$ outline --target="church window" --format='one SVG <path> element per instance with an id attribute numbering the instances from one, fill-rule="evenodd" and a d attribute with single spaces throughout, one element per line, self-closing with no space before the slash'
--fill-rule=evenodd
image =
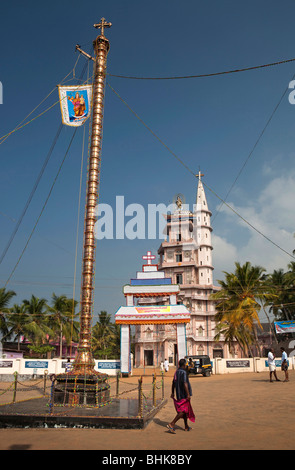
<path id="1" fill-rule="evenodd" d="M 150 328 L 148 327 L 146 331 L 146 336 L 147 338 L 151 338 L 152 334 L 152 332 Z"/>
<path id="2" fill-rule="evenodd" d="M 183 278 L 182 274 L 176 274 L 176 284 L 182 284 L 183 282 Z"/>

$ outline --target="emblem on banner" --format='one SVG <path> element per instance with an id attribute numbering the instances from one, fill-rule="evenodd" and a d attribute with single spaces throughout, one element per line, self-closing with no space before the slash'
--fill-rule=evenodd
<path id="1" fill-rule="evenodd" d="M 59 86 L 59 92 L 60 104 L 62 116 L 62 120 L 63 124 L 71 126 L 79 126 L 83 125 L 90 115 L 91 110 L 92 94 L 92 85 L 85 86 Z"/>

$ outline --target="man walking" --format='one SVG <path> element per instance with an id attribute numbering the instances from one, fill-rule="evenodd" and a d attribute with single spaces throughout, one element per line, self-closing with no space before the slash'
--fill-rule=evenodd
<path id="1" fill-rule="evenodd" d="M 169 370 L 169 363 L 167 359 L 165 357 L 164 366 L 165 372 L 168 372 Z"/>
<path id="2" fill-rule="evenodd" d="M 273 382 L 272 376 L 273 374 L 276 380 L 276 381 L 280 381 L 277 376 L 276 371 L 276 366 L 275 362 L 274 349 L 270 349 L 269 353 L 268 354 L 268 363 L 270 374 L 270 382 Z"/>
<path id="3" fill-rule="evenodd" d="M 174 401 L 174 405 L 177 413 L 175 417 L 172 422 L 167 425 L 169 432 L 175 434 L 175 425 L 178 420 L 182 418 L 184 421 L 185 431 L 189 431 L 192 429 L 188 425 L 188 419 L 195 423 L 195 416 L 191 404 L 190 400 L 192 393 L 191 387 L 185 366 L 187 365 L 185 359 L 180 359 L 179 363 L 179 367 L 176 371 L 172 382 L 172 386 L 171 397 Z M 177 399 L 174 398 L 175 391 Z"/>
<path id="4" fill-rule="evenodd" d="M 279 348 L 281 349 L 282 355 L 281 370 L 285 372 L 285 378 L 284 382 L 288 382 L 289 381 L 288 366 L 287 354 L 284 348 L 283 347 Z"/>

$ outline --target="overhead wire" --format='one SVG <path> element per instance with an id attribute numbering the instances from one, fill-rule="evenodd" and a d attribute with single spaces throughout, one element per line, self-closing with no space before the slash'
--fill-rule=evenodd
<path id="1" fill-rule="evenodd" d="M 40 182 L 43 175 L 52 155 L 52 154 L 63 128 L 62 122 L 59 126 L 50 148 L 39 173 L 28 198 L 21 214 L 14 228 L 6 246 L 5 247 L 0 257 L 0 265 L 5 257 L 17 233 L 27 211 L 33 198 L 34 194 L 35 194 Z M 86 70 L 87 63 L 85 63 L 81 74 L 81 78 L 82 78 Z M 73 69 L 73 75 L 75 70 L 78 60 Z M 69 74 L 62 80 L 64 81 Z"/>
<path id="2" fill-rule="evenodd" d="M 58 282 L 57 284 L 52 282 L 36 282 L 20 280 L 16 280 L 11 282 L 11 284 L 30 285 L 32 286 L 35 285 L 53 286 L 60 285 L 68 287 L 73 287 L 73 283 L 65 283 Z M 264 286 L 263 285 L 256 287 L 256 291 L 260 290 L 264 293 L 266 289 L 271 288 L 275 289 L 277 293 L 294 294 L 295 292 L 295 288 L 293 287 L 285 288 L 281 288 L 276 285 L 268 286 L 270 285 Z M 97 289 L 98 288 L 110 288 L 110 289 L 119 287 L 122 285 L 114 285 L 108 284 L 106 285 L 98 285 Z M 101 278 L 98 280 L 108 281 L 113 279 Z M 113 280 L 118 281 L 125 282 L 126 279 L 115 279 Z M 64 278 L 69 278 L 69 276 L 61 276 Z M 238 292 L 235 288 L 235 293 L 239 293 Z M 0 280 L 1 284 L 3 281 L 1 278 Z M 244 292 L 242 289 L 240 293 Z M 57 276 L 52 276 L 55 278 Z"/>
<path id="3" fill-rule="evenodd" d="M 74 269 L 74 279 L 72 297 L 72 313 L 71 322 L 70 345 L 70 358 L 72 354 L 72 347 L 73 329 L 74 325 L 75 307 L 75 301 L 76 279 L 77 264 L 78 248 L 79 230 L 80 226 L 80 209 L 81 205 L 82 183 L 83 178 L 84 156 L 85 137 L 86 133 L 86 126 L 85 124 L 83 129 L 82 152 L 81 156 L 80 175 L 79 189 L 78 206 L 77 213 L 76 236 L 75 258 Z M 88 71 L 87 82 L 89 79 L 89 60 L 88 63 Z M 89 120 L 89 135 L 90 133 L 90 122 Z M 92 101 L 90 106 L 92 109 Z M 93 114 L 90 112 L 90 116 Z"/>
<path id="4" fill-rule="evenodd" d="M 33 122 L 37 119 L 41 117 L 62 101 L 60 99 L 56 101 L 53 104 L 36 116 L 27 122 L 22 125 L 20 125 L 8 133 L 4 135 L 0 138 L 0 145 L 12 134 L 17 131 L 20 130 Z M 55 87 L 50 94 L 54 91 L 55 91 L 56 87 Z M 83 84 L 84 84 L 88 83 L 84 81 Z M 44 99 L 42 102 L 45 101 Z M 47 98 L 49 96 L 48 94 Z M 38 104 L 37 108 L 39 106 Z"/>
<path id="5" fill-rule="evenodd" d="M 180 164 L 196 178 L 198 179 L 198 175 L 195 174 L 181 158 L 172 151 L 144 121 L 139 116 L 127 103 L 111 85 L 108 82 L 107 84 L 114 93 L 125 105 L 133 114 L 146 128 L 150 132 L 168 151 L 170 153 L 177 159 Z M 283 252 L 295 260 L 295 256 L 284 249 L 264 234 L 253 225 L 234 209 L 224 200 L 211 188 L 202 180 L 202 182 L 211 193 L 213 194 L 234 213 L 250 227 L 267 240 Z"/>
<path id="6" fill-rule="evenodd" d="M 208 74 L 172 77 L 131 77 L 121 75 L 107 74 L 109 76 L 122 78 L 160 80 L 209 77 L 212 76 L 221 75 L 240 72 L 278 65 L 294 61 L 295 59 L 286 60 L 257 66 Z M 108 83 L 108 85 L 112 90 L 136 117 L 163 146 L 196 178 L 198 176 L 172 151 L 132 109 L 121 97 Z M 203 181 L 203 184 L 224 204 L 253 229 L 266 239 L 288 255 L 295 259 L 295 257 L 282 248 L 268 237 L 267 237 L 260 231 L 251 224 L 221 198 Z M 251 152 L 238 175 L 226 197 L 227 197 L 233 186 L 240 175 L 242 170 L 251 156 L 260 139 L 265 131 L 272 118 L 283 98 L 287 90 L 285 90 L 278 104 L 275 108 L 265 127 L 257 140 Z M 17 127 L 10 133 L 0 138 L 0 144 L 4 142 L 9 135 L 24 126 Z M 26 119 L 48 98 L 55 88 L 54 88 L 47 96 L 22 122 Z M 59 102 L 59 101 L 36 117 L 34 119 L 41 116 Z M 48 197 L 37 221 L 38 224 L 39 219 L 43 212 L 48 200 Z M 20 257 L 21 258 L 26 248 L 31 237 L 31 235 Z M 7 249 L 5 249 L 0 261 L 1 262 L 7 251 Z M 31 234 L 32 235 L 36 227 L 36 223 Z M 6 284 L 6 286 L 11 277 L 10 276 Z M 42 166 L 42 175 L 44 171 Z M 26 125 L 33 120 L 31 121 L 23 125 Z M 66 156 L 69 149 L 67 149 Z M 24 218 L 22 214 L 21 219 Z M 12 275 L 15 269 L 14 269 L 11 275 Z M 70 72 L 65 78 L 71 73 Z M 70 145 L 71 147 L 72 139 Z M 59 174 L 61 166 L 58 173 Z"/>
<path id="7" fill-rule="evenodd" d="M 289 63 L 295 61 L 295 58 L 291 58 L 293 59 L 281 60 L 276 62 L 255 66 L 246 67 L 238 69 L 224 71 L 212 73 L 191 75 L 163 77 L 148 77 L 130 76 L 114 74 L 107 73 L 106 75 L 112 77 L 127 79 L 142 80 L 171 80 L 188 79 L 199 78 L 210 77 L 229 74 L 242 72 L 264 68 Z"/>
<path id="8" fill-rule="evenodd" d="M 49 151 L 49 153 L 38 176 L 37 180 L 24 209 L 16 225 L 9 241 L 0 258 L 0 265 L 3 260 L 10 246 L 29 205 L 47 165 L 53 149 L 62 129 L 62 124 L 57 132 L 53 146 Z M 193 78 L 218 75 L 232 73 L 277 65 L 294 61 L 295 59 L 286 60 L 258 66 L 221 72 L 210 74 L 195 75 L 183 77 L 165 77 L 168 78 Z M 215 216 L 216 217 L 221 207 L 225 202 L 228 196 L 241 173 L 247 162 L 251 156 L 260 139 L 265 131 L 274 114 L 282 100 L 287 90 L 286 88 L 278 104 L 274 110 L 271 116 L 249 155 L 227 194 L 224 200 L 220 199 L 222 202 Z M 144 122 L 129 106 L 109 84 L 108 84 L 112 90 L 124 103 L 142 123 L 160 142 L 169 152 L 173 154 L 175 158 L 185 166 L 187 170 L 191 172 L 195 176 L 193 172 L 179 158 Z M 16 127 L 14 130 L 0 138 L 0 144 L 4 142 L 9 135 L 17 130 L 18 130 L 44 114 L 59 102 L 59 99 L 58 101 L 30 121 L 21 126 Z M 51 94 L 56 89 L 54 88 L 22 122 L 34 112 Z M 64 78 L 62 82 L 72 73 L 75 78 L 75 71 L 80 55 L 79 55 L 74 67 Z M 107 74 L 111 76 L 116 76 L 111 74 Z M 213 191 L 209 188 L 210 191 Z"/>
<path id="9" fill-rule="evenodd" d="M 28 198 L 22 212 L 20 216 L 4 249 L 0 257 L 0 265 L 5 257 L 16 235 L 26 213 L 28 209 L 42 177 L 44 173 L 49 161 L 51 157 L 56 144 L 59 137 L 63 128 L 63 124 L 60 124 L 57 131 L 50 148 L 45 159 L 40 171 L 35 182 Z"/>
<path id="10" fill-rule="evenodd" d="M 236 183 L 242 172 L 243 171 L 257 146 L 273 118 L 282 101 L 286 94 L 289 88 L 287 87 L 286 87 L 278 102 L 274 108 L 271 114 L 262 130 L 259 135 L 250 152 L 243 164 L 237 175 L 229 189 L 224 199 L 224 201 L 226 201 L 228 197 Z M 214 221 L 220 211 L 223 204 L 223 201 L 218 208 L 212 220 L 212 222 Z M 295 79 L 295 74 L 294 74 L 291 80 Z"/>
<path id="11" fill-rule="evenodd" d="M 291 302 L 289 303 L 282 303 L 269 305 L 270 308 L 272 309 L 278 307 L 276 308 L 281 308 L 291 306 L 295 306 L 295 302 Z M 6 315 L 16 315 L 20 314 L 18 312 L 8 311 L 6 312 L 2 312 Z M 225 314 L 228 313 L 232 313 L 233 310 L 231 309 L 223 309 L 221 313 Z M 41 313 L 39 314 L 35 314 L 35 316 L 42 316 L 45 314 Z M 93 316 L 99 316 L 99 314 L 93 314 Z M 245 310 L 247 310 L 247 307 L 245 307 Z"/>
<path id="12" fill-rule="evenodd" d="M 23 219 L 26 212 L 35 193 L 39 183 L 51 156 L 57 141 L 63 127 L 63 124 L 60 124 L 57 132 L 47 156 L 32 190 L 28 200 L 23 211 L 9 240 L 8 244 L 4 250 L 0 259 L 0 265 L 3 260 L 14 238 Z M 5 287 L 6 287 L 14 273 L 28 245 L 35 230 L 44 211 L 53 190 L 54 186 L 61 171 L 63 165 L 67 156 L 78 128 L 75 129 L 63 159 L 59 167 L 58 171 L 52 184 L 47 197 L 39 215 L 23 249 L 11 273 L 6 282 Z M 87 65 L 87 61 L 83 67 L 80 77 L 81 79 L 86 71 Z M 77 60 L 74 69 L 74 71 L 76 66 L 78 61 Z"/>
<path id="13" fill-rule="evenodd" d="M 0 145 L 12 134 L 17 131 L 25 127 L 48 112 L 49 111 L 55 106 L 59 103 L 59 99 L 45 110 L 33 118 L 29 121 L 21 125 L 20 125 L 8 133 L 4 135 L 0 138 Z M 51 91 L 53 91 L 57 88 L 53 88 L 55 89 Z"/>
<path id="14" fill-rule="evenodd" d="M 27 123 L 23 125 L 22 124 L 39 108 L 56 89 L 56 85 L 41 102 L 23 119 L 13 130 L 0 138 L 0 145 L 12 134 L 23 127 L 39 117 L 44 114 L 57 104 L 58 102 L 51 106 L 46 110 Z M 71 73 L 74 75 L 77 64 L 80 57 L 81 56 L 79 56 L 73 68 L 62 80 L 60 83 L 63 83 L 66 79 Z"/>
<path id="15" fill-rule="evenodd" d="M 75 136 L 77 131 L 77 128 L 75 128 L 69 144 L 59 168 L 52 184 L 46 199 L 38 216 L 25 245 L 18 259 L 7 280 L 5 284 L 4 288 L 6 288 L 15 271 L 21 260 L 26 250 L 38 224 L 44 211 L 46 207 L 55 185 L 62 168 L 70 149 Z"/>
<path id="16" fill-rule="evenodd" d="M 295 57 L 294 59 L 289 59 L 261 65 L 213 73 L 205 74 L 183 76 L 161 77 L 141 77 L 107 74 L 109 76 L 120 78 L 125 78 L 143 80 L 170 80 L 174 79 L 201 78 L 222 75 L 247 71 L 259 69 L 283 64 L 295 61 Z M 227 193 L 224 199 L 219 198 L 216 194 L 214 195 L 222 201 L 213 218 L 213 222 L 220 211 L 223 204 L 225 204 L 228 197 L 245 167 L 266 130 L 284 97 L 288 89 L 288 86 L 284 91 L 279 101 L 275 107 L 265 125 L 248 156 Z M 119 97 L 130 110 L 154 136 L 158 139 L 161 144 L 165 146 L 168 151 L 173 154 L 176 159 L 180 161 L 179 157 L 156 135 L 119 95 L 112 87 L 110 87 L 115 94 Z M 284 250 L 283 251 L 295 259 L 295 257 Z M 184 164 L 187 170 L 194 174 L 188 167 Z M 255 227 L 250 224 L 250 226 L 257 231 Z M 266 240 L 273 242 L 266 236 Z M 242 219 L 247 223 L 248 223 L 243 217 Z M 277 244 L 274 245 L 281 249 Z M 261 232 L 257 232 L 264 236 Z M 210 187 L 207 188 L 212 191 Z M 294 73 L 292 80 L 295 76 Z"/>

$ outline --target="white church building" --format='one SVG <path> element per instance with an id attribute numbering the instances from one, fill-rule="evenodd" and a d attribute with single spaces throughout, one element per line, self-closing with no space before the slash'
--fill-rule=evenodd
<path id="1" fill-rule="evenodd" d="M 216 334 L 214 317 L 216 312 L 214 303 L 209 296 L 219 288 L 213 285 L 213 264 L 212 253 L 213 249 L 211 237 L 212 232 L 211 221 L 211 214 L 209 210 L 200 172 L 199 176 L 196 200 L 192 211 L 185 209 L 181 196 L 177 198 L 174 212 L 167 216 L 166 233 L 166 239 L 162 243 L 158 250 L 159 259 L 158 264 L 158 270 L 165 273 L 165 278 L 170 278 L 172 285 L 180 285 L 177 294 L 177 303 L 185 306 L 190 313 L 190 322 L 186 324 L 186 339 L 187 355 L 209 355 L 211 359 L 216 357 L 227 358 L 240 357 L 240 351 L 237 343 L 230 352 L 229 347 L 221 340 L 217 342 L 213 340 Z M 150 366 L 159 366 L 161 362 L 167 359 L 171 365 L 176 365 L 179 359 L 177 347 L 177 328 L 174 324 L 150 325 L 137 325 L 135 332 L 135 367 Z M 149 296 L 136 299 L 138 305 L 162 305 L 169 303 L 169 296 L 163 296 L 162 298 Z"/>

